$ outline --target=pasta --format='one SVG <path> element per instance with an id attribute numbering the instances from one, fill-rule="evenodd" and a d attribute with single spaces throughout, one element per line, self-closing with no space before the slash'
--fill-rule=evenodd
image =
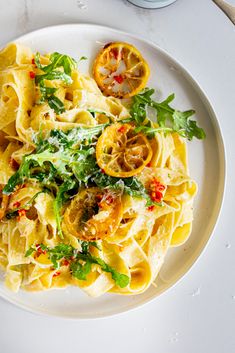
<path id="1" fill-rule="evenodd" d="M 42 56 L 33 54 L 30 49 L 13 42 L 0 52 L 0 208 L 0 264 L 5 272 L 5 285 L 16 293 L 20 288 L 30 291 L 36 291 L 73 285 L 79 287 L 89 295 L 96 297 L 108 292 L 129 295 L 141 294 L 153 283 L 159 272 L 169 248 L 182 245 L 188 238 L 191 232 L 193 217 L 193 201 L 197 191 L 197 184 L 189 176 L 186 141 L 175 129 L 168 133 L 157 124 L 143 121 L 142 127 L 154 130 L 152 136 L 134 125 L 129 101 L 123 101 L 117 98 L 104 96 L 93 79 L 79 72 L 72 58 L 58 53 Z"/>

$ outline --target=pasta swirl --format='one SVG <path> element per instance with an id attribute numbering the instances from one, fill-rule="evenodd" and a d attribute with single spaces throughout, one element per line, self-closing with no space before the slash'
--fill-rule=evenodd
<path id="1" fill-rule="evenodd" d="M 131 112 L 128 104 L 116 98 L 104 96 L 92 78 L 79 72 L 72 59 L 59 53 L 38 57 L 27 48 L 13 42 L 0 52 L 0 224 L 0 264 L 6 272 L 5 281 L 10 290 L 17 291 L 22 288 L 31 292 L 70 285 L 78 286 L 91 296 L 98 296 L 108 292 L 129 295 L 142 293 L 153 283 L 163 264 L 168 249 L 183 244 L 190 235 L 193 218 L 193 201 L 197 191 L 197 184 L 189 177 L 186 142 L 177 132 L 166 133 L 159 130 L 153 136 L 135 131 L 136 127 L 130 119 Z M 159 126 L 152 124 L 153 129 Z"/>

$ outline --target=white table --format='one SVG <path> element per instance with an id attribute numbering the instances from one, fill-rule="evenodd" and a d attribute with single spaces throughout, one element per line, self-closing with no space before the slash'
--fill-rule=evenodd
<path id="1" fill-rule="evenodd" d="M 111 26 L 134 33 L 151 40 L 166 50 L 183 64 L 199 82 L 207 94 L 216 112 L 222 128 L 227 151 L 227 190 L 220 219 L 208 247 L 188 275 L 172 289 L 154 301 L 134 311 L 111 318 L 91 321 L 71 321 L 40 316 L 26 312 L 0 299 L 0 353 L 54 352 L 61 353 L 67 352 L 158 353 L 198 353 L 202 352 L 225 353 L 235 353 L 235 233 L 234 229 L 235 191 L 235 107 L 235 28 L 226 16 L 214 4 L 211 0 L 179 0 L 169 7 L 159 10 L 146 10 L 135 7 L 124 0 L 20 0 L 0 0 L 0 46 L 26 32 L 42 27 L 55 24 L 87 22 Z"/>

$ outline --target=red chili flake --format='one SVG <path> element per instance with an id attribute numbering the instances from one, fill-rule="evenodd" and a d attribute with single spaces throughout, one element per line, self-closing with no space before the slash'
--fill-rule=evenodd
<path id="1" fill-rule="evenodd" d="M 150 189 L 154 191 L 163 191 L 165 190 L 165 186 L 162 184 L 154 177 L 150 182 Z"/>
<path id="2" fill-rule="evenodd" d="M 13 203 L 13 207 L 18 208 L 20 207 L 21 203 L 18 201 L 17 201 Z"/>
<path id="3" fill-rule="evenodd" d="M 105 173 L 104 169 L 101 169 L 101 173 L 105 174 Z"/>
<path id="4" fill-rule="evenodd" d="M 26 210 L 25 209 L 22 209 L 18 210 L 18 213 L 19 217 L 27 216 L 26 215 Z"/>
<path id="5" fill-rule="evenodd" d="M 102 208 L 102 203 L 103 195 L 97 194 L 96 197 L 97 201 L 100 201 L 98 203 L 98 207 L 101 208 Z"/>
<path id="6" fill-rule="evenodd" d="M 19 164 L 15 161 L 16 160 L 11 157 L 9 163 L 9 164 L 12 168 L 16 170 L 17 169 L 19 168 Z"/>
<path id="7" fill-rule="evenodd" d="M 153 211 L 155 207 L 154 205 L 150 205 L 152 206 L 147 207 L 148 212 L 149 211 Z"/>
<path id="8" fill-rule="evenodd" d="M 123 83 L 124 79 L 122 76 L 123 75 L 118 75 L 113 77 L 115 81 L 119 83 L 119 84 Z"/>
<path id="9" fill-rule="evenodd" d="M 105 199 L 105 202 L 110 205 L 111 204 L 114 202 L 114 198 L 110 195 L 107 195 Z"/>
<path id="10" fill-rule="evenodd" d="M 63 266 L 67 266 L 71 263 L 66 259 L 63 259 L 65 260 L 62 260 L 61 265 Z"/>
<path id="11" fill-rule="evenodd" d="M 35 73 L 32 71 L 30 71 L 29 74 L 30 78 L 33 79 L 35 78 Z"/>
<path id="12" fill-rule="evenodd" d="M 32 62 L 33 65 L 35 65 L 35 59 L 33 58 L 31 62 Z"/>
<path id="13" fill-rule="evenodd" d="M 159 182 L 156 178 L 153 178 L 150 183 L 150 196 L 153 201 L 157 202 L 161 202 L 163 196 L 162 192 L 165 190 L 165 186 Z"/>
<path id="14" fill-rule="evenodd" d="M 159 203 L 161 202 L 163 195 L 161 192 L 157 191 L 156 192 L 152 192 L 150 195 L 151 199 L 156 202 Z"/>
<path id="15" fill-rule="evenodd" d="M 46 254 L 46 250 L 42 250 L 41 247 L 41 245 L 39 244 L 34 245 L 36 246 L 37 254 L 36 253 L 37 257 L 41 255 L 42 254 L 46 255 L 44 254 Z"/>
<path id="16" fill-rule="evenodd" d="M 145 166 L 150 167 L 151 166 L 151 162 L 150 162 Z"/>
<path id="17" fill-rule="evenodd" d="M 62 273 L 60 271 L 56 271 L 53 275 L 53 278 L 58 276 Z"/>
<path id="18" fill-rule="evenodd" d="M 164 191 L 165 190 L 165 186 L 159 183 L 158 187 L 157 188 L 158 191 Z"/>
<path id="19" fill-rule="evenodd" d="M 123 133 L 126 131 L 126 128 L 123 124 L 121 127 L 117 129 L 118 132 Z"/>

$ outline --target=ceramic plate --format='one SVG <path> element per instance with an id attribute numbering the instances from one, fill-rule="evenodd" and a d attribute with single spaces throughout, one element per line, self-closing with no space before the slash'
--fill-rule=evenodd
<path id="1" fill-rule="evenodd" d="M 137 47 L 147 60 L 151 69 L 151 75 L 148 86 L 156 88 L 158 99 L 162 99 L 174 92 L 176 96 L 174 105 L 182 110 L 194 108 L 197 112 L 196 117 L 200 125 L 206 130 L 207 138 L 203 141 L 196 140 L 188 143 L 189 151 L 189 160 L 191 176 L 198 182 L 199 191 L 195 201 L 193 231 L 191 236 L 184 246 L 170 249 L 155 286 L 151 286 L 145 293 L 135 296 L 120 296 L 112 294 L 107 294 L 96 299 L 90 298 L 78 288 L 73 287 L 36 293 L 29 293 L 22 291 L 16 294 L 6 289 L 1 280 L 0 287 L 0 295 L 9 301 L 25 309 L 35 312 L 63 317 L 76 318 L 94 318 L 107 316 L 130 310 L 143 304 L 158 296 L 174 285 L 184 275 L 188 272 L 205 247 L 211 235 L 218 217 L 222 202 L 225 180 L 225 159 L 224 148 L 220 129 L 213 110 L 201 88 L 184 68 L 173 58 L 160 48 L 153 44 L 129 34 L 110 28 L 87 24 L 76 24 L 51 27 L 38 30 L 18 38 L 17 42 L 30 46 L 34 51 L 47 52 L 57 51 L 68 54 L 76 58 L 87 56 L 88 60 L 79 64 L 80 70 L 85 73 L 90 71 L 92 63 L 97 52 L 104 44 L 113 41 L 126 41 Z"/>

